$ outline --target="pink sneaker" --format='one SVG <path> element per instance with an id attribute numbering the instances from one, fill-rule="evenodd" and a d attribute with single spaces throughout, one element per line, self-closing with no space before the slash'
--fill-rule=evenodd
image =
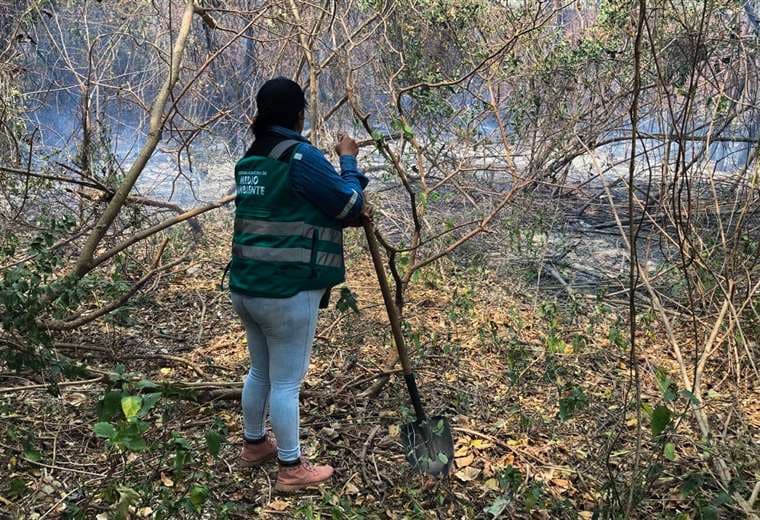
<path id="1" fill-rule="evenodd" d="M 280 465 L 275 488 L 279 492 L 291 492 L 314 487 L 329 480 L 334 473 L 334 469 L 328 465 L 313 465 L 307 461 L 304 457 L 301 457 L 301 463 L 296 466 L 284 466 Z"/>
<path id="2" fill-rule="evenodd" d="M 256 466 L 275 458 L 277 453 L 277 446 L 276 441 L 271 435 L 267 435 L 265 441 L 257 444 L 248 443 L 244 441 L 240 456 L 240 464 L 244 467 L 251 467 Z"/>

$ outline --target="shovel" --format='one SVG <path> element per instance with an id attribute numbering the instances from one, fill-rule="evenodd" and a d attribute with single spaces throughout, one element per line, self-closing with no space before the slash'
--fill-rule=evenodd
<path id="1" fill-rule="evenodd" d="M 409 394 L 415 411 L 416 418 L 414 422 L 404 424 L 401 429 L 401 436 L 409 463 L 422 473 L 447 476 L 452 462 L 454 453 L 451 426 L 447 418 L 440 416 L 428 417 L 423 408 L 413 372 L 410 363 L 401 328 L 401 321 L 390 291 L 376 237 L 373 224 L 369 218 L 362 216 L 362 222 L 384 301 Z"/>

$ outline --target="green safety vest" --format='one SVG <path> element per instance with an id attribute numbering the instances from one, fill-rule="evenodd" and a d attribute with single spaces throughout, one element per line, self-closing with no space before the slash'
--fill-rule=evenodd
<path id="1" fill-rule="evenodd" d="M 290 164 L 277 160 L 282 154 L 300 141 L 286 140 L 277 144 L 267 157 L 251 156 L 242 159 L 235 165 L 235 177 L 237 193 L 230 275 L 230 291 L 254 297 L 283 298 L 290 297 L 301 291 L 328 288 L 343 282 L 345 277 L 341 223 L 321 212 L 292 189 L 289 176 Z M 295 148 L 290 161 L 301 159 Z"/>

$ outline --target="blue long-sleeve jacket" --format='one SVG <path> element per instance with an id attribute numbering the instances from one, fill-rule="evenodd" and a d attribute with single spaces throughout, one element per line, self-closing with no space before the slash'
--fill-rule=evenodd
<path id="1" fill-rule="evenodd" d="M 360 171 L 356 158 L 350 155 L 340 156 L 340 174 L 325 157 L 323 153 L 297 132 L 283 127 L 273 126 L 255 140 L 246 155 L 267 156 L 275 145 L 285 139 L 299 140 L 302 144 L 287 151 L 281 158 L 284 162 L 292 159 L 290 175 L 293 190 L 328 216 L 347 222 L 356 219 L 359 215 L 364 204 L 363 190 L 368 183 L 368 178 Z"/>

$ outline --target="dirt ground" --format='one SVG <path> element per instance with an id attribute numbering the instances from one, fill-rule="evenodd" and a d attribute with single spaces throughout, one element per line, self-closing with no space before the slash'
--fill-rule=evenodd
<path id="1" fill-rule="evenodd" d="M 341 291 L 333 291 L 330 308 L 321 314 L 311 367 L 302 394 L 302 435 L 306 455 L 337 467 L 331 486 L 292 497 L 274 493 L 275 465 L 244 471 L 235 465 L 241 439 L 239 403 L 233 396 L 248 367 L 243 331 L 219 282 L 227 260 L 228 238 L 223 220 L 206 225 L 205 243 L 189 267 L 166 277 L 130 304 L 128 311 L 57 340 L 66 354 L 109 373 L 122 363 L 127 374 L 168 387 L 182 381 L 184 394 L 164 398 L 149 416 L 148 449 L 140 453 L 118 453 L 93 434 L 97 405 L 105 390 L 102 382 L 61 387 L 61 397 L 52 397 L 41 388 L 0 393 L 0 459 L 3 485 L 0 495 L 0 512 L 10 518 L 77 518 L 112 518 L 128 487 L 139 495 L 123 511 L 130 517 L 283 518 L 590 518 L 621 488 L 632 462 L 637 421 L 635 412 L 622 413 L 629 377 L 626 352 L 618 346 L 621 309 L 590 298 L 576 303 L 561 295 L 526 295 L 517 281 L 481 262 L 447 261 L 427 269 L 413 282 L 404 311 L 406 335 L 427 409 L 450 417 L 454 429 L 456 457 L 452 476 L 439 481 L 413 473 L 404 460 L 398 429 L 411 412 L 402 381 L 395 373 L 376 395 L 366 396 L 367 389 L 376 388 L 392 345 L 382 301 L 359 231 L 347 232 L 348 287 L 356 297 L 359 313 L 335 309 Z M 683 492 L 688 476 L 705 473 L 706 447 L 695 440 L 690 417 L 684 415 L 671 437 L 676 453 L 664 459 L 651 440 L 649 418 L 643 415 L 645 464 L 662 464 L 661 476 L 651 484 L 651 495 L 638 506 L 639 517 L 687 518 L 721 492 L 705 482 L 697 492 Z M 756 382 L 742 378 L 704 403 L 723 437 L 724 448 L 749 479 L 758 471 L 757 443 L 760 420 Z M 641 330 L 643 401 L 654 406 L 660 399 L 654 373 L 659 368 L 675 375 L 675 367 L 655 323 Z M 172 474 L 173 450 L 166 448 L 179 435 L 195 450 L 180 477 Z M 204 451 L 204 437 L 212 426 L 226 434 L 217 458 Z M 180 499 L 194 496 L 195 485 L 207 490 L 195 514 L 175 507 Z M 3 372 L 3 387 L 34 383 Z M 736 513 L 729 503 L 720 508 L 725 519 Z"/>

